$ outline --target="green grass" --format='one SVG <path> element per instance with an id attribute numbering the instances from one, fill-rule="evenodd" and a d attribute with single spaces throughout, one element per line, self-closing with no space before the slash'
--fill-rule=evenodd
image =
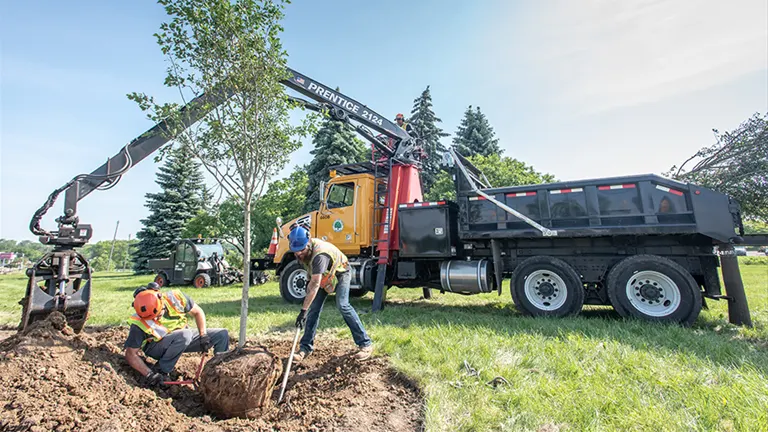
<path id="1" fill-rule="evenodd" d="M 768 266 L 750 265 L 741 267 L 755 327 L 747 329 L 727 325 L 727 304 L 712 301 L 691 329 L 621 320 L 610 308 L 589 307 L 578 318 L 553 320 L 522 317 L 515 311 L 508 292 L 478 296 L 438 295 L 432 301 L 419 300 L 421 290 L 394 289 L 389 292 L 389 305 L 381 314 L 360 314 L 379 351 L 389 355 L 395 367 L 419 381 L 426 394 L 426 421 L 428 431 L 529 430 L 558 426 L 563 430 L 645 430 L 649 431 L 730 430 L 768 430 Z M 108 273 L 95 276 L 90 325 L 126 324 L 129 315 L 132 290 L 152 277 Z M 251 289 L 248 330 L 250 336 L 276 332 L 291 333 L 298 307 L 282 302 L 275 282 Z M 205 309 L 211 327 L 225 326 L 237 335 L 240 288 L 234 287 L 199 290 L 189 287 L 184 289 Z M 24 276 L 0 276 L 0 324 L 16 325 L 21 309 L 16 303 L 23 293 Z M 352 338 L 330 299 L 322 316 L 320 336 Z M 359 311 L 371 310 L 371 294 L 352 302 Z M 500 375 L 510 383 L 494 388 L 485 384 Z M 465 360 L 480 376 L 471 376 L 463 369 Z"/>

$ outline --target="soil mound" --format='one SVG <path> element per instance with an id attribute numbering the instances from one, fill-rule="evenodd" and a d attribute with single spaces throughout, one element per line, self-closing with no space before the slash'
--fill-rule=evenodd
<path id="1" fill-rule="evenodd" d="M 200 377 L 200 388 L 205 400 L 205 407 L 221 418 L 239 417 L 244 418 L 259 418 L 262 414 L 262 409 L 269 408 L 272 394 L 276 383 L 283 371 L 282 363 L 280 359 L 267 351 L 263 346 L 255 349 L 246 347 L 215 357 L 206 364 Z"/>
<path id="2" fill-rule="evenodd" d="M 189 386 L 174 386 L 167 389 L 143 388 L 143 381 L 124 359 L 122 345 L 128 333 L 128 327 L 88 328 L 78 335 L 60 321 L 60 317 L 54 316 L 47 320 L 35 323 L 23 333 L 15 333 L 0 342 L 0 403 L 3 409 L 0 415 L 0 430 L 5 431 L 204 431 L 304 431 L 308 430 L 341 431 L 413 431 L 423 429 L 423 403 L 418 387 L 388 367 L 384 358 L 377 357 L 362 363 L 351 358 L 355 346 L 349 341 L 318 338 L 315 352 L 300 365 L 293 366 L 283 403 L 275 405 L 279 391 L 275 391 L 260 412 L 261 417 L 253 419 L 222 419 L 207 407 L 202 393 L 195 391 Z M 249 341 L 245 348 L 272 352 L 281 360 L 276 364 L 287 361 L 292 339 L 287 337 Z M 199 354 L 185 354 L 176 367 L 179 374 L 189 378 L 193 377 L 200 360 Z"/>

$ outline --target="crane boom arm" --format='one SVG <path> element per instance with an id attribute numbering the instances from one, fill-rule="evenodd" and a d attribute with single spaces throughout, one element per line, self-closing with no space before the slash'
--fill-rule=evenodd
<path id="1" fill-rule="evenodd" d="M 166 119 L 155 125 L 125 146 L 115 155 L 91 173 L 78 175 L 63 186 L 51 193 L 46 202 L 34 215 L 30 223 L 30 230 L 34 235 L 54 237 L 47 242 L 55 241 L 56 233 L 51 233 L 41 228 L 40 223 L 44 215 L 53 205 L 59 194 L 66 190 L 64 212 L 56 221 L 61 225 L 78 225 L 77 203 L 96 189 L 108 189 L 114 186 L 125 172 L 172 140 Z M 328 108 L 332 118 L 347 122 L 352 120 L 364 126 L 356 126 L 356 130 L 388 154 L 406 161 L 415 147 L 414 141 L 407 132 L 366 106 L 288 67 L 289 77 L 280 83 L 316 101 L 319 105 L 313 105 L 296 97 L 291 99 L 300 101 L 312 109 Z M 202 94 L 180 108 L 181 120 L 180 129 L 186 129 L 207 115 L 211 110 L 225 101 L 232 93 L 223 92 L 219 94 Z M 385 135 L 393 140 L 395 144 L 394 148 L 389 148 L 374 137 L 366 127 Z"/>

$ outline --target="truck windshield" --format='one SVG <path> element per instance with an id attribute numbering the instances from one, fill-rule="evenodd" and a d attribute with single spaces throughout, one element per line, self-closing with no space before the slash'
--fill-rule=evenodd
<path id="1" fill-rule="evenodd" d="M 206 244 L 208 245 L 200 244 L 196 244 L 196 248 L 201 251 L 203 258 L 207 258 L 211 256 L 215 253 L 220 257 L 224 257 L 224 253 L 223 248 L 220 244 Z"/>

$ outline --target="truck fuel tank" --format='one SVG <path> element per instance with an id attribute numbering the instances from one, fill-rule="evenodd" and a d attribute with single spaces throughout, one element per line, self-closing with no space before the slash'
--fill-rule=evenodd
<path id="1" fill-rule="evenodd" d="M 493 286 L 493 266 L 491 262 L 485 259 L 477 261 L 466 261 L 454 260 L 442 262 L 440 268 L 440 279 L 442 289 L 449 292 L 473 294 L 491 292 Z"/>

